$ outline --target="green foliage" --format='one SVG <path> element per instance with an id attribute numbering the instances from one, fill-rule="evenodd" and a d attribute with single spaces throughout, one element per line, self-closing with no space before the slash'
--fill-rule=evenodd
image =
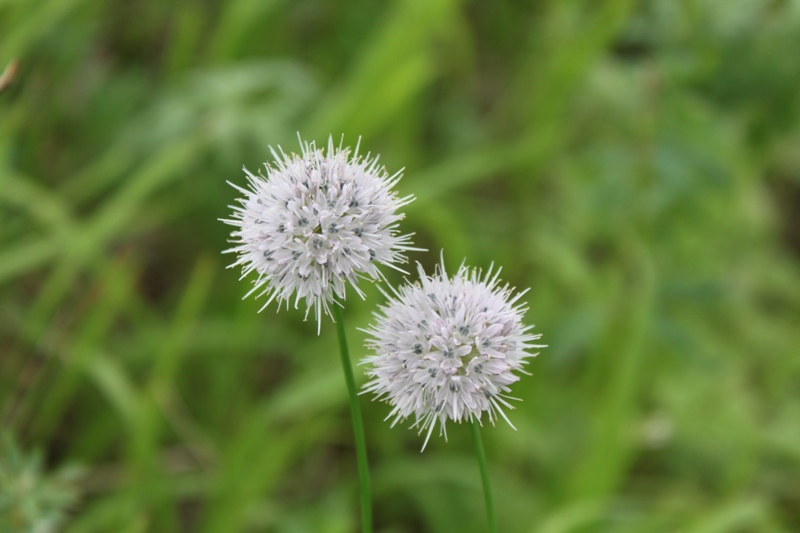
<path id="1" fill-rule="evenodd" d="M 329 133 L 380 154 L 389 171 L 407 168 L 399 192 L 418 196 L 402 226 L 432 252 L 411 255 L 430 268 L 442 248 L 448 264 L 503 265 L 503 278 L 528 292 L 529 317 L 548 345 L 513 392 L 524 401 L 510 415 L 519 431 L 503 426 L 482 431 L 498 510 L 498 530 L 511 533 L 787 532 L 800 530 L 800 224 L 800 66 L 793 52 L 800 44 L 800 4 L 795 0 L 565 0 L 469 2 L 450 0 L 218 1 L 0 0 L 0 69 L 18 59 L 17 77 L 0 93 L 0 424 L 17 435 L 23 449 L 45 449 L 48 468 L 77 461 L 88 468 L 63 532 L 350 532 L 358 528 L 357 478 L 346 396 L 332 323 L 321 334 L 295 310 L 257 314 L 258 301 L 240 300 L 249 286 L 224 268 L 227 230 L 219 221 L 237 194 L 224 181 L 243 182 L 242 164 L 254 171 L 268 156 L 268 144 L 296 147 L 296 132 L 322 142 Z M 374 489 L 376 531 L 458 533 L 484 531 L 480 479 L 466 427 L 453 426 L 449 443 L 434 438 L 422 456 L 417 434 L 382 422 L 389 409 L 362 396 Z M 41 485 L 22 516 L 44 522 L 71 502 L 64 492 L 49 503 L 55 478 L 37 469 Z M 367 301 L 347 301 L 348 326 L 365 327 L 382 295 L 370 286 Z M 364 355 L 362 333 L 348 331 L 354 360 Z M 28 531 L 5 523 L 0 531 Z"/>
<path id="2" fill-rule="evenodd" d="M 59 530 L 65 518 L 65 511 L 76 502 L 76 491 L 73 484 L 78 473 L 76 469 L 65 469 L 48 476 L 42 470 L 42 454 L 23 455 L 10 435 L 4 435 L 0 452 L 0 530 L 9 532 L 32 533 L 51 533 Z"/>

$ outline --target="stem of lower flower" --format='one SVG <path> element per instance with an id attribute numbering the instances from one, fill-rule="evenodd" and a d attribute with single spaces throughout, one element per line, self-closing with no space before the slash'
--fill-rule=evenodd
<path id="1" fill-rule="evenodd" d="M 488 527 L 489 533 L 496 533 L 497 531 L 494 507 L 490 481 L 488 473 L 484 449 L 480 433 L 480 427 L 476 418 L 473 418 L 470 423 L 472 436 L 481 476 L 483 486 Z"/>
<path id="2" fill-rule="evenodd" d="M 365 438 L 363 422 L 358 395 L 349 354 L 345 331 L 344 320 L 342 310 L 338 303 L 334 301 L 332 308 L 337 327 L 341 360 L 347 386 L 352 419 L 360 485 L 362 526 L 362 533 L 372 533 L 372 526 L 371 491 Z"/>

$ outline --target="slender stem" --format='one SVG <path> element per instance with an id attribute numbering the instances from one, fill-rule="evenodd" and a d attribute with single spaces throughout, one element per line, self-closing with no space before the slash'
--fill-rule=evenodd
<path id="1" fill-rule="evenodd" d="M 341 360 L 347 386 L 353 426 L 361 496 L 362 533 L 372 533 L 372 515 L 370 481 L 368 466 L 365 435 L 362 416 L 346 338 L 343 314 L 340 306 L 335 301 L 332 307 L 337 327 Z"/>
<path id="2" fill-rule="evenodd" d="M 473 441 L 481 475 L 484 492 L 486 512 L 488 524 L 488 529 L 489 533 L 496 533 L 497 531 L 494 507 L 490 481 L 488 473 L 484 449 L 480 433 L 480 427 L 476 418 L 470 422 Z"/>

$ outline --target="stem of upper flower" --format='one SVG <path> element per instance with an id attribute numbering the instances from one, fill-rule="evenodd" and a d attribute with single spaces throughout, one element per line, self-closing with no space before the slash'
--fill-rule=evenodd
<path id="1" fill-rule="evenodd" d="M 335 301 L 332 306 L 337 328 L 342 365 L 347 386 L 352 419 L 359 477 L 361 498 L 362 533 L 372 533 L 371 491 L 364 429 L 362 416 L 346 338 L 343 314 L 339 304 Z"/>
<path id="2" fill-rule="evenodd" d="M 489 533 L 496 533 L 497 531 L 494 507 L 490 481 L 488 473 L 484 449 L 480 433 L 480 427 L 476 418 L 473 418 L 470 423 L 472 436 L 481 476 L 484 493 L 488 528 Z"/>

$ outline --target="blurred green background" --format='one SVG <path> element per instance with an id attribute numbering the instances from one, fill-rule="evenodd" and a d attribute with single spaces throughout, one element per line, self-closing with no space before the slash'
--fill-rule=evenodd
<path id="1" fill-rule="evenodd" d="M 538 0 L 534 1 L 368 0 L 0 0 L 0 69 L 17 61 L 17 73 L 0 94 L 0 424 L 0 532 L 126 533 L 349 532 L 358 530 L 357 481 L 349 415 L 332 324 L 324 323 L 321 337 L 300 311 L 256 313 L 260 301 L 240 300 L 249 287 L 226 267 L 227 228 L 219 221 L 238 194 L 224 180 L 244 183 L 243 164 L 253 171 L 268 158 L 269 144 L 297 150 L 296 132 L 319 142 L 331 135 L 379 154 L 390 172 L 406 167 L 399 192 L 418 196 L 401 227 L 432 252 L 410 255 L 430 268 L 442 248 L 448 264 L 503 265 L 503 278 L 528 292 L 528 318 L 548 345 L 513 391 L 523 400 L 510 415 L 518 431 L 501 424 L 483 432 L 503 533 L 643 532 L 800 532 L 800 0 Z M 388 406 L 364 400 L 378 532 L 484 532 L 482 496 L 467 427 L 453 425 L 448 443 L 435 437 L 423 455 L 415 432 L 383 422 Z M 351 301 L 347 311 L 353 357 L 365 356 L 362 333 L 382 295 L 370 286 L 367 302 Z"/>

